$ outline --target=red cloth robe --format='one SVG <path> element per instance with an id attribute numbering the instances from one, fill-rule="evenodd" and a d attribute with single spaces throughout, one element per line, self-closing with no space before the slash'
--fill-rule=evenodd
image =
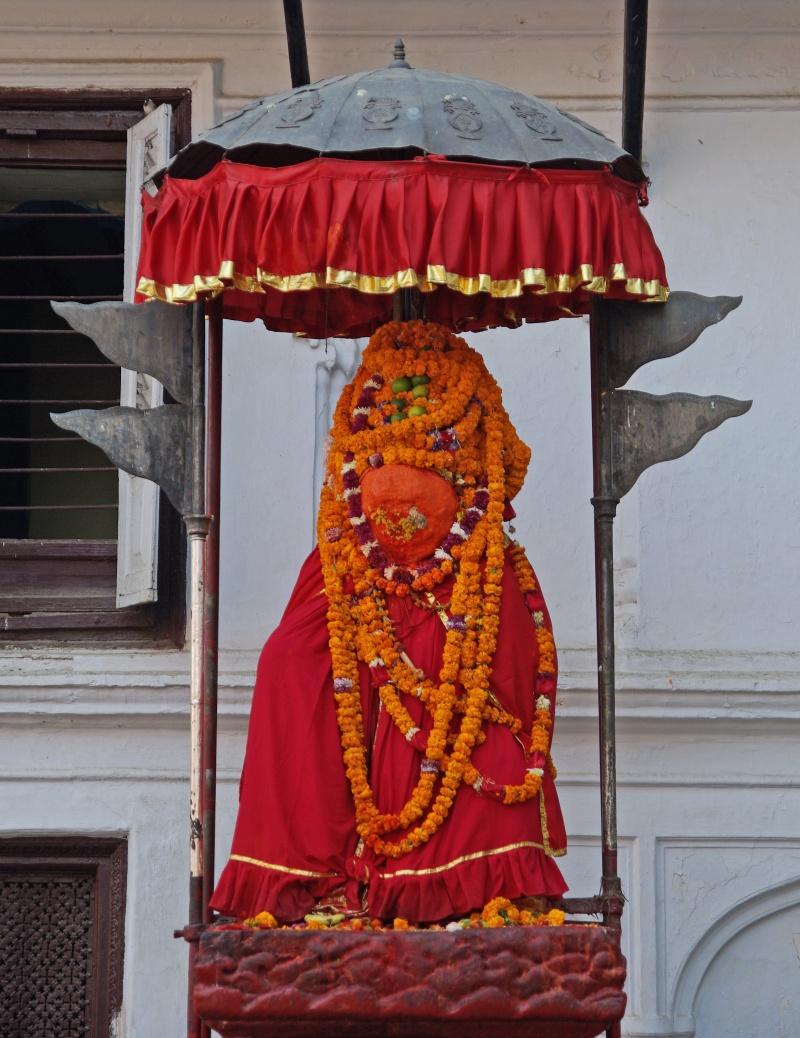
<path id="1" fill-rule="evenodd" d="M 240 794 L 239 812 L 230 856 L 210 903 L 222 914 L 246 918 L 267 909 L 281 921 L 299 920 L 319 901 L 344 887 L 351 907 L 366 907 L 372 916 L 387 919 L 399 916 L 417 922 L 441 920 L 477 909 L 495 896 L 561 895 L 567 888 L 553 857 L 566 853 L 566 837 L 553 779 L 546 773 L 541 794 L 529 802 L 507 806 L 462 784 L 446 821 L 429 842 L 396 860 L 379 857 L 359 843 L 355 827 L 353 802 L 344 769 L 335 712 L 326 615 L 327 605 L 319 556 L 316 550 L 306 560 L 282 620 L 263 648 L 258 666 Z M 490 689 L 501 705 L 523 721 L 523 732 L 530 732 L 537 694 L 546 693 L 555 709 L 555 681 L 537 689 L 538 648 L 530 609 L 547 610 L 538 591 L 526 602 L 507 559 L 503 581 L 500 627 Z M 382 811 L 398 811 L 409 797 L 419 776 L 420 755 L 404 738 L 380 704 L 366 665 L 361 664 L 361 697 L 367 732 L 373 735 L 369 770 L 377 804 Z M 438 612 L 389 595 L 389 607 L 397 636 L 413 663 L 434 679 L 438 676 L 446 633 Z M 480 772 L 500 782 L 521 783 L 526 765 L 522 746 L 507 728 L 489 724 L 485 743 L 475 748 L 472 760 Z M 422 703 L 403 699 L 420 729 L 431 726 Z M 438 601 L 448 602 L 452 580 L 437 588 Z"/>

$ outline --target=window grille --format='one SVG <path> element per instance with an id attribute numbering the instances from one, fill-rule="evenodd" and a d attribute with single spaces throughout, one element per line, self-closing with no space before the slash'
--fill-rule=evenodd
<path id="1" fill-rule="evenodd" d="M 66 837 L 0 839 L 0 1012 L 0 1036 L 10 1038 L 107 1038 L 121 1005 L 126 872 L 126 842 L 122 839 Z"/>
<path id="2" fill-rule="evenodd" d="M 92 342 L 69 328 L 50 308 L 50 299 L 90 302 L 122 298 L 124 215 L 103 207 L 70 200 L 24 200 L 0 215 L 0 415 L 3 448 L 0 466 L 0 537 L 4 539 L 115 541 L 117 534 L 117 471 L 97 448 L 57 428 L 49 417 L 51 411 L 110 406 L 119 402 L 119 369 L 106 360 Z M 32 172 L 33 190 L 47 188 L 37 171 L 20 171 L 17 175 L 18 190 L 25 193 L 27 173 Z M 85 188 L 71 171 L 65 187 L 78 186 L 77 195 L 91 189 L 92 171 L 84 171 Z M 48 170 L 52 193 L 65 191 L 56 174 Z"/>

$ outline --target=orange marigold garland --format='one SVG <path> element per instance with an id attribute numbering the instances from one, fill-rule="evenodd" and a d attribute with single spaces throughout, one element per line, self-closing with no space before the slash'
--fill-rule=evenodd
<path id="1" fill-rule="evenodd" d="M 550 698 L 540 693 L 526 750 L 528 768 L 520 785 L 500 785 L 471 765 L 472 749 L 484 739 L 486 723 L 506 724 L 516 736 L 522 724 L 494 701 L 490 689 L 491 669 L 497 642 L 506 541 L 503 525 L 505 505 L 521 487 L 531 455 L 503 409 L 501 393 L 478 353 L 442 326 L 414 321 L 387 323 L 372 336 L 355 379 L 342 393 L 333 421 L 332 441 L 319 515 L 319 540 L 328 605 L 328 624 L 335 700 L 345 768 L 355 804 L 357 832 L 374 852 L 394 859 L 429 841 L 447 817 L 462 781 L 510 805 L 537 796 L 548 761 L 552 723 Z M 373 535 L 361 504 L 360 479 L 368 469 L 394 463 L 432 469 L 454 482 L 462 503 L 455 522 L 431 557 L 409 567 L 394 565 L 384 554 Z M 421 754 L 420 776 L 411 795 L 399 812 L 383 813 L 376 804 L 369 780 L 368 759 L 359 689 L 359 659 L 368 665 L 386 712 L 403 735 Z M 447 629 L 438 680 L 431 680 L 413 666 L 395 636 L 384 595 L 425 594 L 450 575 L 454 575 L 450 605 L 443 619 Z M 540 679 L 555 675 L 555 649 L 541 610 L 532 609 L 540 655 Z M 512 545 L 509 556 L 529 607 L 536 604 L 536 580 L 521 548 Z M 403 695 L 420 699 L 431 718 L 430 729 L 422 733 L 403 704 Z"/>

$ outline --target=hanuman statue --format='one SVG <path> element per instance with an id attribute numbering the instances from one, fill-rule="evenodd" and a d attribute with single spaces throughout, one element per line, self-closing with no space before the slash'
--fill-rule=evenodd
<path id="1" fill-rule="evenodd" d="M 320 904 L 337 904 L 384 920 L 399 916 L 417 922 L 441 921 L 476 909 L 494 897 L 561 896 L 566 888 L 554 858 L 565 853 L 566 840 L 550 755 L 558 665 L 549 616 L 536 577 L 522 548 L 509 540 L 504 527 L 531 456 L 504 409 L 500 390 L 478 353 L 442 326 L 413 320 L 389 323 L 373 334 L 358 371 L 336 406 L 319 515 L 318 545 L 303 567 L 280 624 L 263 649 L 258 667 L 232 852 L 213 897 L 212 908 L 242 918 L 267 910 L 283 923 L 298 920 Z"/>

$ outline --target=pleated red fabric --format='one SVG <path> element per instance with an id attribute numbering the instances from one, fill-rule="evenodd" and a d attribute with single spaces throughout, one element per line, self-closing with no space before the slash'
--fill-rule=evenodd
<path id="1" fill-rule="evenodd" d="M 258 667 L 240 795 L 239 811 L 230 857 L 212 899 L 212 907 L 226 915 L 246 917 L 268 909 L 281 921 L 300 920 L 318 901 L 344 889 L 349 905 L 386 920 L 398 916 L 417 922 L 441 920 L 479 908 L 494 896 L 560 895 L 567 889 L 553 858 L 565 852 L 566 836 L 553 780 L 546 774 L 542 794 L 530 802 L 508 805 L 463 786 L 457 794 L 450 816 L 429 842 L 399 859 L 387 860 L 358 845 L 351 794 L 344 770 L 334 703 L 326 617 L 327 605 L 317 551 L 307 559 L 281 623 L 264 647 Z M 508 560 L 504 574 L 500 629 L 492 676 L 492 692 L 502 706 L 523 719 L 523 730 L 531 730 L 537 694 L 547 694 L 555 707 L 555 684 L 537 688 L 538 650 L 530 608 L 547 610 L 540 594 L 526 603 Z M 397 811 L 409 797 L 419 775 L 420 757 L 380 706 L 366 666 L 361 667 L 361 695 L 366 731 L 372 734 L 371 779 L 380 810 Z M 390 610 L 397 634 L 414 664 L 430 675 L 439 674 L 445 630 L 436 611 L 390 596 Z M 474 751 L 473 760 L 480 771 L 500 782 L 521 783 L 526 765 L 522 746 L 507 729 L 490 724 L 485 742 Z M 426 731 L 430 723 L 420 702 L 406 704 L 419 727 Z M 441 603 L 447 603 L 450 587 L 445 583 L 436 591 Z"/>
<path id="2" fill-rule="evenodd" d="M 320 336 L 358 336 L 368 334 L 392 317 L 392 294 L 402 287 L 419 287 L 425 294 L 425 317 L 456 330 L 477 330 L 588 312 L 592 295 L 663 302 L 669 294 L 663 260 L 639 207 L 640 187 L 604 170 L 537 169 L 450 161 L 429 157 L 406 161 L 378 162 L 322 158 L 283 168 L 256 167 L 224 160 L 197 181 L 166 178 L 157 196 L 143 195 L 144 217 L 139 269 L 139 297 L 181 302 L 224 291 L 224 316 L 241 320 L 263 319 L 270 329 Z"/>

